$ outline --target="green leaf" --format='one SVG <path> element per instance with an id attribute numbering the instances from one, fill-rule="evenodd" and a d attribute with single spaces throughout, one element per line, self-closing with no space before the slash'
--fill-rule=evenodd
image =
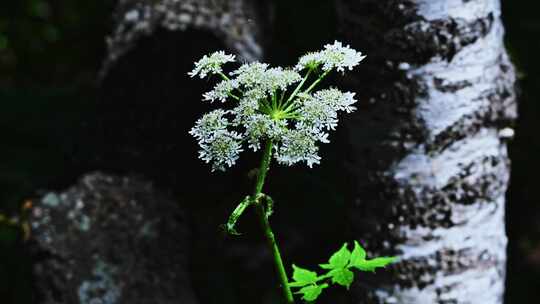
<path id="1" fill-rule="evenodd" d="M 365 261 L 366 256 L 366 252 L 362 247 L 356 240 L 354 243 L 354 248 L 351 254 L 349 266 L 352 266 L 361 264 L 361 262 Z"/>
<path id="2" fill-rule="evenodd" d="M 347 249 L 347 243 L 345 243 L 341 248 L 340 250 L 333 254 L 329 260 L 329 264 L 321 264 L 320 267 L 324 269 L 335 269 L 344 268 L 349 262 L 351 256 L 351 252 Z"/>
<path id="3" fill-rule="evenodd" d="M 307 286 L 299 290 L 296 294 L 303 294 L 302 299 L 309 302 L 315 301 L 320 295 L 322 292 L 322 290 L 328 287 L 328 284 L 323 284 L 319 285 L 313 285 Z"/>
<path id="4" fill-rule="evenodd" d="M 238 205 L 231 214 L 226 224 L 223 225 L 224 228 L 226 232 L 232 235 L 242 235 L 236 230 L 235 226 L 237 222 L 246 209 L 251 203 L 250 197 L 246 196 Z"/>
<path id="5" fill-rule="evenodd" d="M 361 261 L 360 262 L 353 265 L 352 266 L 362 271 L 370 271 L 374 272 L 377 268 L 381 268 L 386 266 L 396 261 L 397 257 L 380 257 L 369 260 L 365 260 Z"/>
<path id="6" fill-rule="evenodd" d="M 292 287 L 297 287 L 301 289 L 295 294 L 303 294 L 302 299 L 309 302 L 314 301 L 318 298 L 324 288 L 327 288 L 329 283 L 343 286 L 349 289 L 354 280 L 355 276 L 353 268 L 363 271 L 374 271 L 378 268 L 387 266 L 387 265 L 396 261 L 397 257 L 380 257 L 369 260 L 366 259 L 366 250 L 355 240 L 352 252 L 347 248 L 348 244 L 346 243 L 337 251 L 331 256 L 327 264 L 321 264 L 320 267 L 329 271 L 319 277 L 316 272 L 310 271 L 293 265 L 293 276 L 294 282 L 288 283 Z M 326 282 L 327 284 L 318 285 L 317 282 Z"/>
<path id="7" fill-rule="evenodd" d="M 300 268 L 293 264 L 293 280 L 295 281 L 289 284 L 292 287 L 301 287 L 307 285 L 316 283 L 317 279 L 317 275 L 316 272 L 310 271 L 306 269 Z"/>
<path id="8" fill-rule="evenodd" d="M 335 283 L 344 286 L 345 286 L 348 290 L 354 279 L 354 273 L 348 269 L 347 268 L 344 268 L 340 269 L 335 269 L 329 272 L 329 275 L 332 275 L 332 283 Z"/>

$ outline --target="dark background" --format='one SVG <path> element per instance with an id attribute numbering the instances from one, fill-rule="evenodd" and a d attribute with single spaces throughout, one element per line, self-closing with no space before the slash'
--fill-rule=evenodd
<path id="1" fill-rule="evenodd" d="M 108 1 L 40 0 L 19 0 L 0 3 L 0 98 L 3 107 L 0 113 L 0 188 L 0 210 L 8 215 L 16 212 L 25 199 L 39 194 L 42 189 L 63 189 L 73 183 L 80 174 L 97 168 L 90 155 L 97 143 L 82 135 L 89 122 L 98 112 L 96 101 L 99 97 L 97 74 L 105 54 L 104 38 L 111 28 L 112 3 Z M 540 128 L 540 110 L 538 102 L 540 83 L 540 21 L 536 1 L 518 0 L 505 0 L 503 4 L 504 21 L 507 29 L 506 44 L 519 72 L 519 118 L 516 132 L 517 136 L 511 145 L 512 175 L 507 207 L 507 227 L 510 240 L 507 276 L 507 303 L 535 303 L 540 297 L 540 204 L 537 186 L 540 169 Z M 326 1 L 281 1 L 276 1 L 276 23 L 267 60 L 273 64 L 291 64 L 298 55 L 308 50 L 313 50 L 336 38 L 333 9 Z M 20 239 L 16 232 L 6 227 L 0 227 L 0 303 L 25 303 L 30 282 L 28 278 L 28 262 L 20 252 Z M 316 179 L 304 179 L 305 188 L 325 186 L 330 194 L 314 201 L 320 205 L 331 200 L 341 202 L 338 185 L 328 185 Z M 318 173 L 330 176 L 340 174 L 327 165 L 323 165 Z M 331 152 L 327 158 L 329 163 L 340 155 Z M 216 277 L 216 282 L 227 278 L 221 275 Z M 301 176 L 303 171 L 292 173 Z M 327 222 L 328 226 L 337 227 Z"/>

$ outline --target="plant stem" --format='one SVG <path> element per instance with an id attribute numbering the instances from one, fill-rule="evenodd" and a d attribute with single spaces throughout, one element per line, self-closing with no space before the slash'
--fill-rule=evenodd
<path id="1" fill-rule="evenodd" d="M 231 79 L 222 72 L 218 72 L 219 77 L 220 76 L 225 80 L 229 81 Z"/>
<path id="2" fill-rule="evenodd" d="M 224 73 L 220 72 L 218 72 L 218 75 L 222 77 L 224 80 L 229 81 L 230 81 L 230 78 L 225 75 Z M 240 100 L 240 98 L 231 92 L 227 94 L 229 95 L 229 96 L 237 100 Z"/>
<path id="3" fill-rule="evenodd" d="M 303 93 L 308 93 L 313 89 L 315 88 L 317 84 L 321 81 L 328 75 L 331 70 L 329 70 L 325 72 Z"/>
<path id="4" fill-rule="evenodd" d="M 309 69 L 305 76 L 301 82 L 295 89 L 288 99 L 287 99 L 286 103 L 287 103 L 293 100 L 296 96 L 299 91 L 303 86 L 308 78 L 312 71 L 312 69 Z"/>
<path id="5" fill-rule="evenodd" d="M 264 209 L 264 204 L 257 202 L 256 207 L 257 213 L 262 227 L 264 231 L 268 246 L 272 253 L 274 259 L 274 263 L 281 283 L 281 288 L 287 304 L 293 304 L 294 300 L 288 281 L 287 275 L 284 267 L 279 249 Z M 261 193 L 270 164 L 273 144 L 272 140 L 268 140 L 265 147 L 264 153 L 259 170 L 253 196 L 255 201 Z"/>

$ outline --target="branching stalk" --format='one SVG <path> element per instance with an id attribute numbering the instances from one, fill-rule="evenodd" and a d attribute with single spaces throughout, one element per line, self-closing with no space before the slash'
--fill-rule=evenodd
<path id="1" fill-rule="evenodd" d="M 294 299 L 289 284 L 285 268 L 282 261 L 281 255 L 267 216 L 264 204 L 257 202 L 256 207 L 257 213 L 266 238 L 267 244 L 272 253 L 277 273 L 280 280 L 283 294 L 287 304 L 294 304 Z M 253 196 L 253 200 L 261 194 L 270 164 L 272 152 L 273 143 L 270 139 L 266 144 L 263 156 L 259 170 Z"/>
<path id="2" fill-rule="evenodd" d="M 230 78 L 223 73 L 221 72 L 219 72 L 218 75 L 220 75 L 224 80 L 229 81 L 230 81 Z M 241 100 L 239 99 L 241 98 L 231 92 L 227 94 L 229 95 L 227 96 L 229 96 L 237 100 Z"/>
<path id="3" fill-rule="evenodd" d="M 316 87 L 330 72 L 332 70 L 329 70 L 325 72 L 314 82 L 313 83 L 304 93 L 308 93 Z"/>
<path id="4" fill-rule="evenodd" d="M 287 103 L 293 100 L 296 96 L 307 80 L 312 71 L 312 69 L 309 69 L 305 76 L 301 82 L 295 89 L 288 99 L 287 99 L 286 103 Z"/>
<path id="5" fill-rule="evenodd" d="M 235 164 L 246 143 L 252 148 L 258 150 L 261 139 L 266 139 L 264 150 L 253 194 L 245 198 L 232 213 L 225 227 L 229 233 L 236 234 L 235 225 L 246 209 L 251 205 L 255 208 L 269 248 L 272 254 L 276 270 L 286 304 L 295 304 L 291 288 L 300 288 L 296 293 L 301 294 L 304 301 L 313 302 L 329 284 L 325 283 L 321 284 L 316 283 L 332 278 L 331 283 L 349 287 L 352 282 L 353 275 L 349 268 L 356 267 L 363 271 L 369 271 L 388 264 L 391 259 L 387 258 L 368 260 L 362 260 L 362 250 L 357 243 L 353 252 L 349 252 L 345 244 L 336 257 L 331 258 L 325 269 L 333 268 L 325 275 L 318 277 L 316 273 L 298 267 L 293 264 L 293 281 L 289 282 L 277 243 L 269 222 L 273 207 L 272 199 L 262 192 L 272 157 L 276 158 L 280 164 L 289 165 L 304 162 L 310 167 L 314 164 L 319 164 L 321 158 L 318 154 L 317 143 L 327 143 L 328 130 L 335 129 L 337 113 L 343 111 L 349 113 L 356 109 L 352 106 L 356 101 L 353 94 L 334 89 L 323 92 L 315 98 L 307 96 L 332 70 L 343 71 L 350 70 L 364 59 L 363 54 L 335 40 L 334 44 L 325 45 L 322 51 L 309 53 L 299 59 L 295 69 L 307 72 L 299 83 L 301 76 L 296 71 L 280 68 L 268 69 L 268 65 L 259 63 L 246 64 L 230 74 L 235 77 L 231 80 L 222 70 L 222 65 L 234 61 L 235 56 L 219 51 L 203 57 L 195 63 L 195 67 L 188 75 L 203 78 L 209 75 L 219 75 L 225 82 L 220 83 L 211 91 L 204 95 L 204 99 L 223 101 L 230 97 L 239 100 L 244 97 L 246 102 L 231 109 L 218 109 L 205 114 L 195 124 L 189 133 L 194 136 L 200 146 L 199 157 L 207 163 L 212 163 L 212 170 L 222 171 Z M 311 78 L 317 78 L 306 90 L 307 82 Z M 296 85 L 291 94 L 287 94 L 291 85 Z M 274 144 L 280 146 L 273 156 Z M 300 119 L 304 123 L 293 123 Z M 308 102 L 304 102 L 304 98 L 310 98 Z M 321 66 L 324 72 L 319 74 Z M 328 115 L 320 115 L 321 111 Z"/>

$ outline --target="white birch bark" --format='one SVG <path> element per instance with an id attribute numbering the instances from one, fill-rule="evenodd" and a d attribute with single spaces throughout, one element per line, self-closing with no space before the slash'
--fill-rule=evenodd
<path id="1" fill-rule="evenodd" d="M 348 83 L 360 93 L 361 107 L 349 126 L 354 158 L 351 167 L 357 180 L 352 219 L 356 234 L 372 254 L 397 255 L 401 259 L 394 266 L 364 282 L 367 286 L 357 286 L 358 303 L 401 303 L 410 304 L 457 303 L 495 304 L 503 302 L 507 240 L 504 225 L 505 197 L 509 176 L 509 162 L 506 142 L 513 134 L 512 123 L 516 115 L 513 68 L 504 49 L 500 0 L 339 0 L 338 5 L 342 30 L 348 42 L 358 49 L 365 50 L 368 55 L 365 65 Z"/>

